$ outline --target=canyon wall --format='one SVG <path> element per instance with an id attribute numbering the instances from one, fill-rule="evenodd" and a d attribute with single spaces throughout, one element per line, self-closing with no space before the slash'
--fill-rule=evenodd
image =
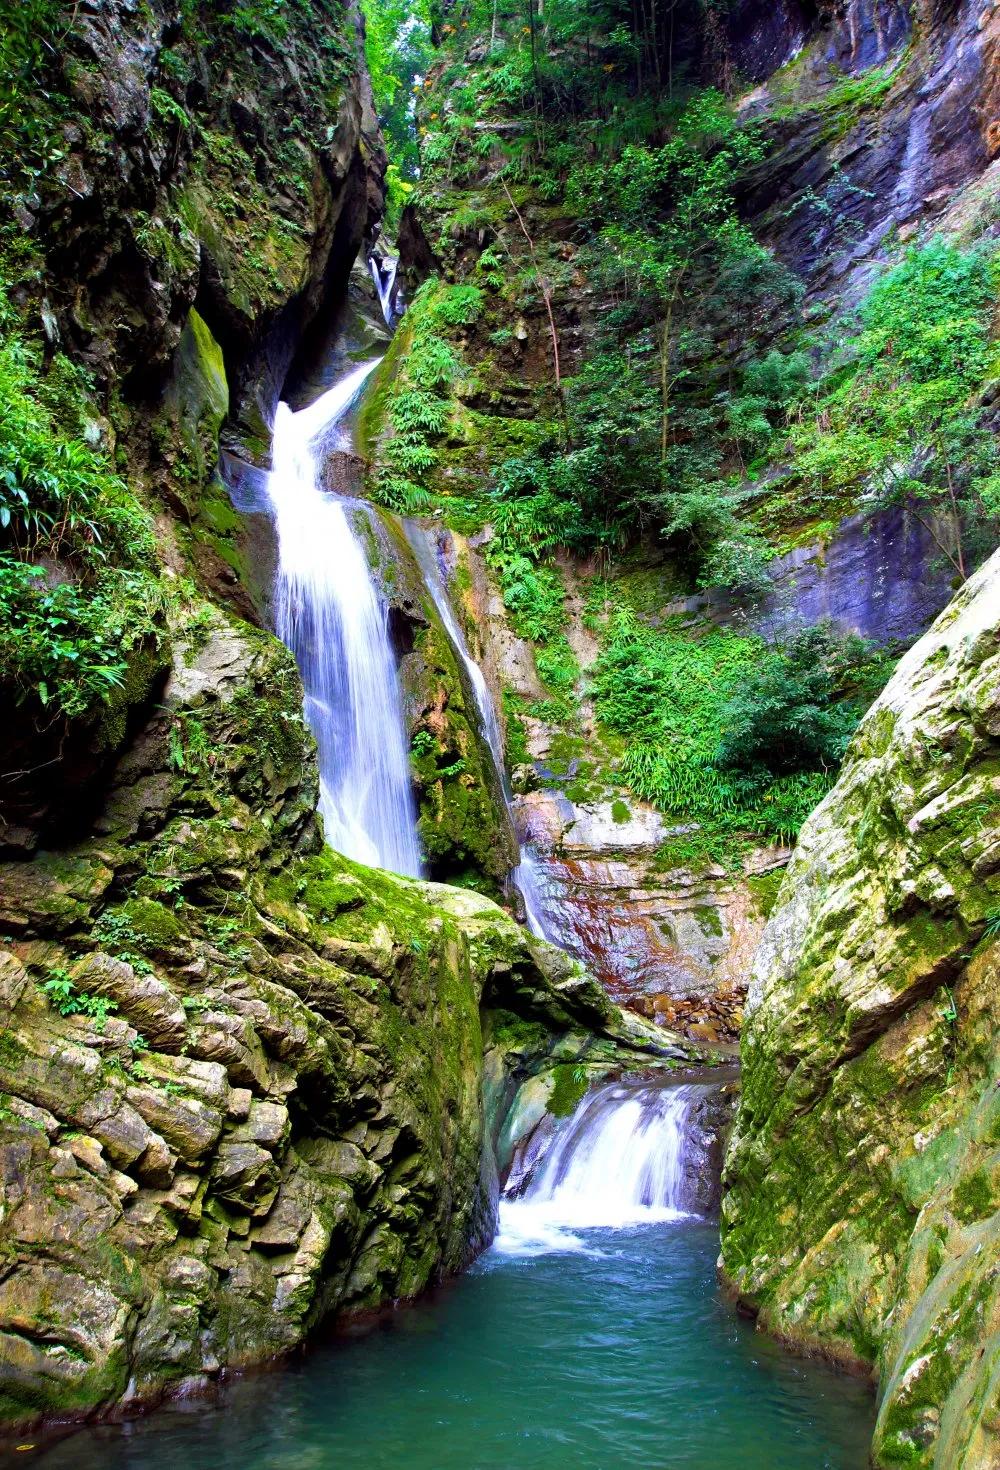
<path id="1" fill-rule="evenodd" d="M 1000 1455 L 997 1365 L 1000 1355 L 997 1026 L 1000 1012 L 1000 556 L 994 554 L 904 659 L 856 734 L 838 783 L 802 831 L 753 967 L 742 1048 L 743 1096 L 726 1164 L 722 1262 L 725 1279 L 765 1327 L 792 1344 L 878 1373 L 880 1405 L 874 1455 L 878 1466 L 987 1467 Z"/>

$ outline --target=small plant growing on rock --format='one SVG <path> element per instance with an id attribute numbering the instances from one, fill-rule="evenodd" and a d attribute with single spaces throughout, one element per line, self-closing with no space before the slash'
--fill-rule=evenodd
<path id="1" fill-rule="evenodd" d="M 118 1004 L 109 998 L 78 990 L 68 972 L 60 968 L 51 970 L 50 978 L 41 985 L 42 990 L 61 1016 L 84 1015 L 94 1020 L 98 1031 L 104 1032 L 108 1015 L 118 1010 Z"/>

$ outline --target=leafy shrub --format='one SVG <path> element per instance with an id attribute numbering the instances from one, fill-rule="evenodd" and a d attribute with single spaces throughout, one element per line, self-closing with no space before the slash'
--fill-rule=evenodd
<path id="1" fill-rule="evenodd" d="M 706 843 L 719 857 L 741 832 L 784 841 L 792 839 L 803 819 L 830 786 L 840 757 L 862 709 L 881 685 L 891 663 L 859 638 L 838 638 L 827 625 L 803 631 L 785 652 L 768 649 L 759 638 L 714 629 L 695 638 L 677 628 L 654 629 L 643 624 L 628 608 L 612 611 L 594 678 L 595 709 L 604 727 L 627 740 L 620 772 L 634 792 L 672 815 L 693 820 L 704 826 Z"/>
<path id="2" fill-rule="evenodd" d="M 84 715 L 112 697 L 125 681 L 131 651 L 145 640 L 159 637 L 164 600 L 155 573 L 151 522 L 101 451 L 81 436 L 85 383 L 67 363 L 42 376 L 34 353 L 13 335 L 0 343 L 0 657 L 5 677 L 20 702 L 32 694 L 66 718 Z"/>
<path id="3" fill-rule="evenodd" d="M 966 249 L 937 239 L 909 250 L 901 263 L 876 281 L 860 313 L 860 330 L 817 396 L 815 418 L 804 418 L 792 434 L 799 452 L 795 465 L 815 506 L 843 497 L 853 503 L 862 487 L 861 505 L 869 511 L 900 504 L 921 522 L 960 581 L 1000 535 L 1000 461 L 995 440 L 975 403 L 986 381 L 997 376 L 996 350 L 991 337 L 997 271 L 995 246 Z"/>
<path id="4" fill-rule="evenodd" d="M 95 1021 L 97 1030 L 103 1032 L 109 1015 L 119 1009 L 117 1003 L 111 999 L 79 990 L 67 972 L 62 969 L 53 969 L 49 979 L 42 984 L 41 989 L 61 1016 L 86 1015 Z"/>
<path id="5" fill-rule="evenodd" d="M 751 666 L 721 710 L 723 728 L 714 759 L 719 767 L 748 772 L 764 769 L 780 774 L 817 768 L 834 770 L 841 760 L 862 711 L 887 676 L 892 662 L 872 645 L 857 636 L 840 637 L 828 622 L 801 630 L 784 650 L 770 650 Z"/>

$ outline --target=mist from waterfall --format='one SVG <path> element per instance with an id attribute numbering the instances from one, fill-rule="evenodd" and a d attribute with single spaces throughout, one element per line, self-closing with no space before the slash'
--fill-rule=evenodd
<path id="1" fill-rule="evenodd" d="M 570 1121 L 559 1131 L 530 1174 L 527 1184 L 516 1197 L 504 1197 L 500 1203 L 499 1233 L 494 1246 L 501 1254 L 526 1255 L 586 1249 L 585 1242 L 577 1232 L 590 1229 L 618 1229 L 680 1220 L 692 1214 L 686 1190 L 685 1163 L 689 1110 L 708 1090 L 704 1085 L 638 1086 L 617 1082 L 599 1087 L 586 1095 Z"/>
<path id="2" fill-rule="evenodd" d="M 479 713 L 481 730 L 486 740 L 515 835 L 516 831 L 510 783 L 506 769 L 502 734 L 495 703 L 480 665 L 473 657 L 453 611 L 438 556 L 435 533 L 414 522 L 406 522 L 407 537 L 448 636 L 467 673 Z M 551 926 L 546 923 L 545 896 L 538 866 L 530 846 L 519 841 L 519 862 L 510 875 L 510 882 L 521 895 L 527 926 L 536 936 L 558 942 Z"/>
<path id="3" fill-rule="evenodd" d="M 305 690 L 305 714 L 318 746 L 321 788 L 319 804 L 329 845 L 352 859 L 410 876 L 420 876 L 421 862 L 400 686 L 388 626 L 388 610 L 377 590 L 358 529 L 359 520 L 372 514 L 364 505 L 323 489 L 323 461 L 332 448 L 350 446 L 338 429 L 379 359 L 354 369 L 307 408 L 297 413 L 281 402 L 276 410 L 268 491 L 277 527 L 278 563 L 274 595 L 276 632 L 296 657 Z"/>

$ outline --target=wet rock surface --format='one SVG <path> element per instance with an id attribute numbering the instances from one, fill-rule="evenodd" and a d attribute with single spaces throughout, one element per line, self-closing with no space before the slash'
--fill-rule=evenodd
<path id="1" fill-rule="evenodd" d="M 628 821 L 615 820 L 612 801 L 577 808 L 563 793 L 542 789 L 520 798 L 516 808 L 519 828 L 536 852 L 554 937 L 579 959 L 584 957 L 615 1001 L 704 1040 L 736 1040 L 747 972 L 764 921 L 747 879 L 779 870 L 788 852 L 768 849 L 750 855 L 743 874 L 733 874 L 718 866 L 691 870 L 666 865 L 658 854 L 672 830 L 660 814 L 633 799 Z"/>

